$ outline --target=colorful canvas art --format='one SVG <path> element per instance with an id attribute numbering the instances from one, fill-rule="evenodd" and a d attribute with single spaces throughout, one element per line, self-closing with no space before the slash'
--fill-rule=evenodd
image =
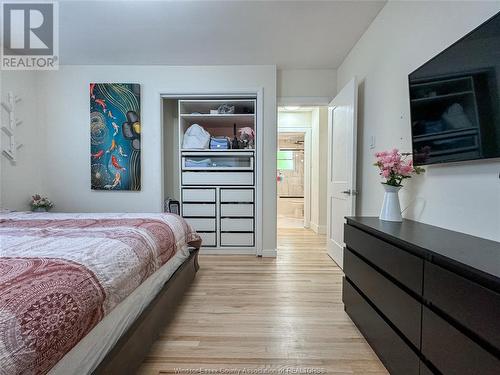
<path id="1" fill-rule="evenodd" d="M 140 84 L 108 83 L 97 84 L 90 83 L 90 123 L 91 153 L 90 157 L 91 165 L 91 189 L 96 190 L 126 190 L 139 191 L 141 187 L 141 134 L 140 111 Z"/>

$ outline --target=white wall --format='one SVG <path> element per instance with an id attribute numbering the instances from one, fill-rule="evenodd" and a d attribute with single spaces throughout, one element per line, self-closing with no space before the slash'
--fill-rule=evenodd
<path id="1" fill-rule="evenodd" d="M 359 89 L 358 144 L 358 188 L 360 192 L 358 204 L 358 215 L 377 215 L 383 199 L 383 193 L 378 174 L 372 165 L 374 151 L 395 147 L 407 151 L 411 151 L 408 90 L 407 78 L 408 74 L 500 10 L 500 2 L 408 2 L 390 1 L 382 10 L 339 68 L 337 77 L 339 90 L 356 74 L 360 83 Z M 408 218 L 494 240 L 500 241 L 500 159 L 490 161 L 470 162 L 428 167 L 424 176 L 413 178 L 402 193 L 403 207 L 415 200 L 406 214 Z M 369 149 L 370 136 L 376 136 L 376 150 Z"/>
<path id="2" fill-rule="evenodd" d="M 4 156 L 0 154 L 0 206 L 11 209 L 20 210 L 25 210 L 29 208 L 29 198 L 36 193 L 45 194 L 44 175 L 44 156 L 42 150 L 44 143 L 43 130 L 39 114 L 37 90 L 37 78 L 35 72 L 1 71 L 0 82 L 0 100 L 6 102 L 9 90 L 22 100 L 16 104 L 16 117 L 23 122 L 17 129 L 16 142 L 24 144 L 17 154 L 17 161 L 14 165 Z M 1 112 L 1 126 L 8 126 L 9 117 L 7 112 L 2 107 Z M 0 130 L 0 136 L 2 149 L 9 146 L 9 138 Z"/>
<path id="3" fill-rule="evenodd" d="M 292 128 L 296 127 L 301 128 L 310 128 L 312 121 L 312 110 L 302 111 L 279 111 L 277 119 L 278 124 L 278 128 Z"/>
<path id="4" fill-rule="evenodd" d="M 326 105 L 334 97 L 337 87 L 336 83 L 337 77 L 337 73 L 335 69 L 280 69 L 277 74 L 277 78 L 278 90 L 277 88 L 278 102 L 281 105 Z"/>
<path id="5" fill-rule="evenodd" d="M 37 118 L 44 125 L 45 143 L 40 146 L 45 154 L 46 164 L 43 170 L 46 177 L 46 189 L 61 211 L 106 212 L 148 212 L 161 210 L 162 182 L 161 139 L 161 107 L 160 92 L 170 94 L 220 92 L 263 89 L 264 94 L 263 109 L 263 157 L 265 161 L 263 171 L 263 242 L 263 250 L 276 250 L 276 68 L 272 66 L 222 66 L 202 67 L 132 66 L 62 66 L 59 71 L 38 72 L 42 111 Z M 89 153 L 89 106 L 88 91 L 90 82 L 128 82 L 141 84 L 142 188 L 141 192 L 116 192 L 94 191 L 90 190 Z"/>
<path id="6" fill-rule="evenodd" d="M 327 193 L 328 149 L 328 107 L 323 106 L 318 108 L 319 113 L 318 132 L 319 142 L 317 163 L 318 165 L 318 188 L 317 193 L 319 198 L 318 205 L 318 223 L 318 232 L 326 235 L 327 213 Z"/>

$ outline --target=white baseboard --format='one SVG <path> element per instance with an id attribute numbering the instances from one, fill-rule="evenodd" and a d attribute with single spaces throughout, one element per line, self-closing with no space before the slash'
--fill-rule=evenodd
<path id="1" fill-rule="evenodd" d="M 320 234 L 326 234 L 326 225 L 320 225 L 311 222 L 310 225 L 310 227 L 315 233 Z"/>
<path id="2" fill-rule="evenodd" d="M 200 250 L 200 254 L 207 255 L 254 255 L 256 254 L 256 250 L 252 248 L 248 249 L 242 248 L 235 248 L 221 249 L 203 248 L 203 246 Z"/>
<path id="3" fill-rule="evenodd" d="M 262 257 L 276 257 L 277 255 L 277 250 L 275 249 L 263 249 L 262 252 Z"/>

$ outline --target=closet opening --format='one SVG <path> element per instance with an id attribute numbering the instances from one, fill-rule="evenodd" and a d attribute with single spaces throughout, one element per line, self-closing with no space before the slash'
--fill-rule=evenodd
<path id="1" fill-rule="evenodd" d="M 172 212 L 171 207 L 178 207 L 178 213 L 195 229 L 202 239 L 201 252 L 205 254 L 251 254 L 260 255 L 262 239 L 261 228 L 261 161 L 260 108 L 258 93 L 245 95 L 220 94 L 216 95 L 188 95 L 182 96 L 162 95 L 162 192 L 165 211 Z"/>

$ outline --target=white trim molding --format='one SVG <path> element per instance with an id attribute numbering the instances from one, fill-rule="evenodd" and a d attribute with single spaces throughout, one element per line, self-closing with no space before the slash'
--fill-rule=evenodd
<path id="1" fill-rule="evenodd" d="M 333 97 L 286 97 L 282 96 L 277 98 L 277 106 L 327 106 L 331 101 Z"/>
<path id="2" fill-rule="evenodd" d="M 310 225 L 311 230 L 318 234 L 326 234 L 326 225 L 320 225 L 316 223 L 311 222 Z"/>
<path id="3" fill-rule="evenodd" d="M 264 257 L 276 257 L 277 255 L 277 249 L 263 249 L 261 254 L 263 258 Z"/>

